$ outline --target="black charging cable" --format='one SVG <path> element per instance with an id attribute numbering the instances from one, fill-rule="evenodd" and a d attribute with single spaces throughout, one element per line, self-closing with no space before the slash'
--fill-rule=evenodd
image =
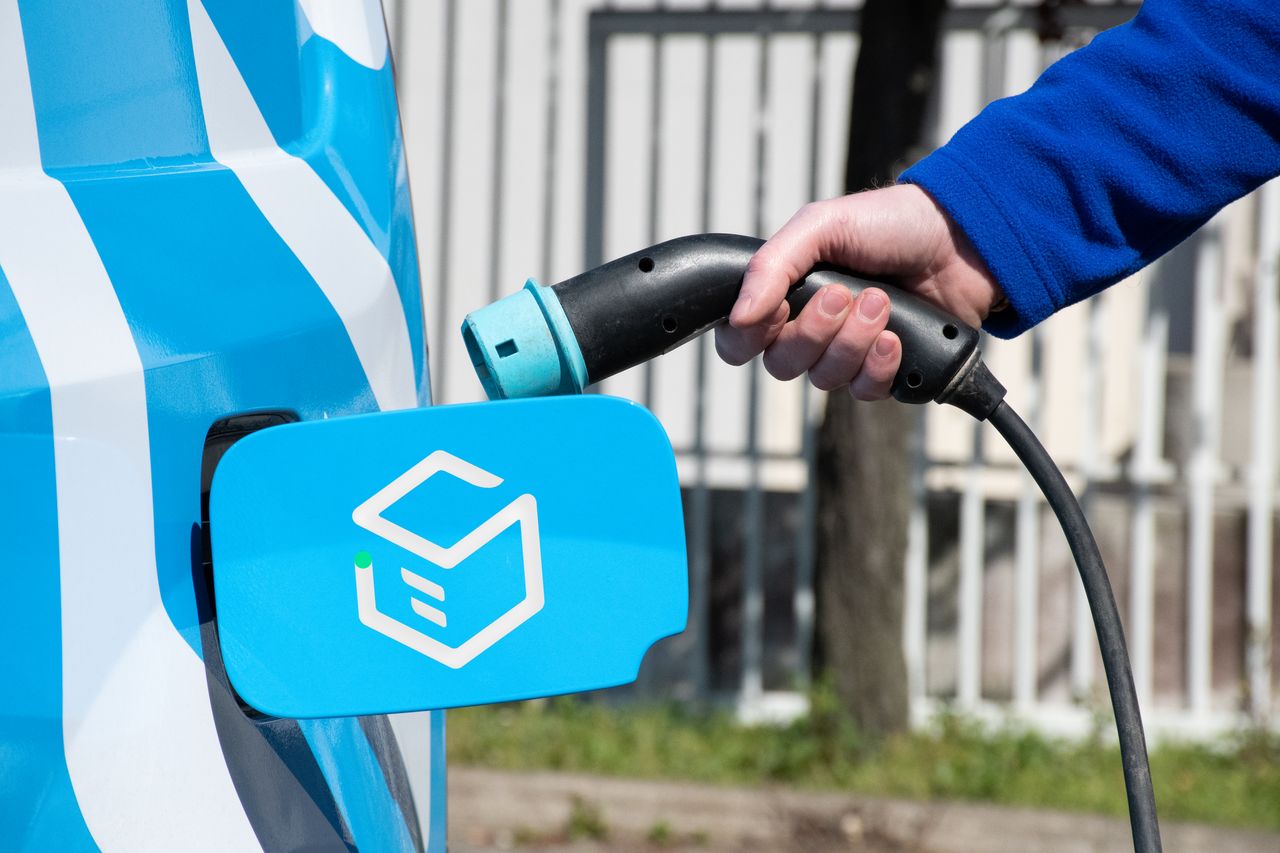
<path id="1" fill-rule="evenodd" d="M 540 388 L 578 390 L 676 348 L 729 317 L 749 261 L 763 240 L 730 234 L 703 234 L 673 239 L 605 264 L 538 291 L 534 336 L 497 341 L 485 340 L 488 322 L 509 331 L 509 315 L 499 314 L 487 322 L 471 315 L 463 330 L 468 349 L 491 397 L 504 396 L 519 384 L 501 381 L 497 367 L 508 353 L 541 353 L 551 373 Z M 888 327 L 902 342 L 902 363 L 890 389 L 895 399 L 909 403 L 937 402 L 957 406 L 981 421 L 987 420 L 1001 433 L 1039 486 L 1062 526 L 1081 576 L 1095 626 L 1117 726 L 1135 850 L 1141 853 L 1161 853 L 1161 843 L 1142 721 L 1121 621 L 1103 561 L 1085 515 L 1058 468 L 1032 431 L 1005 401 L 1005 390 L 981 361 L 978 331 L 935 306 L 888 283 L 868 280 L 829 266 L 819 266 L 795 285 L 787 295 L 792 319 L 823 286 L 837 284 L 857 293 L 874 285 L 889 294 L 891 305 Z"/>
<path id="2" fill-rule="evenodd" d="M 1062 474 L 1032 430 L 1006 402 L 1002 401 L 987 419 L 1006 440 L 1040 488 L 1058 519 L 1078 568 L 1096 630 L 1117 728 L 1135 850 L 1155 853 L 1162 849 L 1144 732 L 1121 619 L 1098 546 L 1083 511 Z"/>

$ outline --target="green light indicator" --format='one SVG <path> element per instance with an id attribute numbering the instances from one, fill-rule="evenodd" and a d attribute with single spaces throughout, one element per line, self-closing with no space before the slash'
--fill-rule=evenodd
<path id="1" fill-rule="evenodd" d="M 369 568 L 372 564 L 372 556 L 366 551 L 360 551 L 355 556 L 355 565 L 357 568 L 364 569 Z"/>

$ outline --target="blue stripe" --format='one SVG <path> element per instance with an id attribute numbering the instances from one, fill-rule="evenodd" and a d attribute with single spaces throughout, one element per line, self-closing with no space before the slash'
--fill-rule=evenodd
<path id="1" fill-rule="evenodd" d="M 383 851 L 413 851 L 414 846 L 410 832 L 403 819 L 398 805 L 386 785 L 383 771 L 363 731 L 358 727 L 353 731 L 343 724 L 346 720 L 299 720 L 301 729 L 316 756 L 339 804 L 343 819 L 352 832 L 358 849 L 364 853 Z"/>
<path id="2" fill-rule="evenodd" d="M 440 710 L 431 713 L 431 772 L 429 815 L 430 822 L 427 847 L 428 853 L 447 853 L 447 798 L 446 711 Z"/>
<path id="3" fill-rule="evenodd" d="M 420 403 L 429 402 L 424 361 L 425 348 L 421 319 L 422 305 L 407 170 L 391 62 L 374 71 L 352 60 L 331 43 L 312 34 L 297 4 L 263 4 L 234 0 L 205 0 L 205 7 L 232 56 L 279 146 L 308 162 L 369 237 L 393 271 L 409 330 Z"/>
<path id="4" fill-rule="evenodd" d="M 62 724 L 60 583 L 52 419 L 48 386 L 33 343 L 6 278 L 0 270 L 0 471 L 5 472 L 8 497 L 0 514 L 0 542 L 4 542 L 6 566 L 0 573 L 0 673 L 4 674 L 0 716 L 0 849 L 18 851 L 97 849 L 77 807 L 65 761 Z"/>
<path id="5" fill-rule="evenodd" d="M 35 0 L 19 1 L 36 110 L 41 119 L 40 144 L 44 170 L 61 178 L 82 171 L 116 173 L 123 169 L 146 169 L 211 160 L 198 97 L 185 3 L 174 0 L 130 0 L 126 2 L 65 4 Z"/>

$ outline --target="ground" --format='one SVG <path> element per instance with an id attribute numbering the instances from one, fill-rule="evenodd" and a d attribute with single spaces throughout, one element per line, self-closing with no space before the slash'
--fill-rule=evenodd
<path id="1" fill-rule="evenodd" d="M 454 853 L 485 853 L 502 850 L 595 852 L 600 851 L 698 851 L 705 853 L 732 851 L 903 853 L 1111 853 L 1132 850 L 1127 822 L 1122 819 L 1039 809 L 1024 809 L 965 803 L 895 800 L 836 793 L 803 793 L 783 788 L 737 788 L 674 782 L 637 781 L 580 774 L 502 771 L 451 766 L 449 780 L 450 850 Z M 1162 829 L 1166 853 L 1278 853 L 1280 834 L 1167 822 Z"/>

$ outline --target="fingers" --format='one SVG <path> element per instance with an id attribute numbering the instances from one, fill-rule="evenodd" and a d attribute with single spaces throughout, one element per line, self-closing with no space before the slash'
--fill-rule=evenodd
<path id="1" fill-rule="evenodd" d="M 781 380 L 793 379 L 805 372 L 819 360 L 841 330 L 854 300 L 848 290 L 836 284 L 824 288 L 812 298 L 794 321 L 785 325 L 765 352 L 763 363 L 770 374 Z"/>
<path id="2" fill-rule="evenodd" d="M 885 293 L 875 288 L 868 288 L 859 295 L 842 325 L 818 359 L 808 367 L 810 381 L 820 390 L 832 390 L 851 383 L 863 369 L 868 354 L 888 323 L 889 303 Z"/>
<path id="3" fill-rule="evenodd" d="M 785 302 L 776 307 L 767 321 L 742 328 L 738 328 L 728 325 L 719 325 L 715 331 L 715 341 L 717 353 L 722 360 L 734 366 L 745 364 L 773 343 L 787 322 L 789 314 L 789 307 Z"/>
<path id="4" fill-rule="evenodd" d="M 748 266 L 739 295 L 729 318 L 731 327 L 742 329 L 760 324 L 770 317 L 785 297 L 789 288 L 804 275 L 822 258 L 826 240 L 829 234 L 830 202 L 816 202 L 804 206 L 754 254 Z"/>
<path id="5" fill-rule="evenodd" d="M 877 288 L 869 288 L 855 298 L 843 287 L 832 285 L 825 288 L 810 301 L 793 322 L 787 323 L 788 311 L 785 304 L 778 307 L 767 322 L 742 329 L 722 325 L 716 331 L 716 348 L 721 358 L 732 365 L 744 364 L 763 350 L 766 370 L 777 379 L 791 380 L 807 372 L 814 387 L 829 391 L 848 385 L 852 394 L 861 401 L 886 398 L 901 361 L 901 342 L 895 334 L 885 329 L 891 308 L 886 294 Z"/>
<path id="6" fill-rule="evenodd" d="M 884 399 L 889 396 L 891 385 L 901 363 L 901 342 L 893 332 L 883 331 L 878 337 L 864 360 L 862 369 L 849 385 L 850 393 L 857 399 L 867 401 Z"/>

